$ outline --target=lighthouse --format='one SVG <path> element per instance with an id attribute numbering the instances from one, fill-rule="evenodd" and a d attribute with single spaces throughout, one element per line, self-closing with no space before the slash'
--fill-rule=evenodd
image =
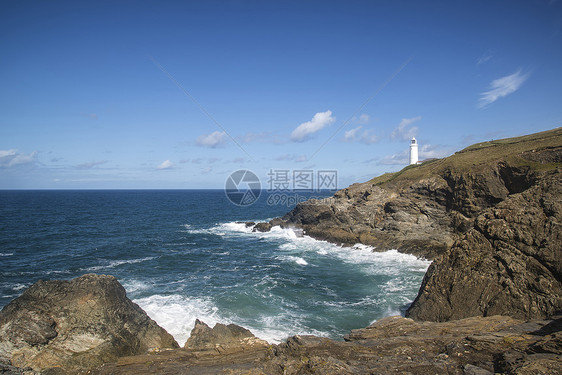
<path id="1" fill-rule="evenodd" d="M 417 141 L 414 136 L 414 138 L 412 138 L 410 145 L 409 163 L 410 165 L 419 163 L 418 162 L 418 146 Z"/>

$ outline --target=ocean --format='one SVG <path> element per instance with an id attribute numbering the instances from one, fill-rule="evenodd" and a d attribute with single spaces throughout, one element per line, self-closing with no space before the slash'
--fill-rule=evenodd
<path id="1" fill-rule="evenodd" d="M 181 346 L 185 343 L 197 317 L 211 326 L 217 322 L 237 324 L 249 329 L 259 338 L 275 344 L 294 334 L 312 334 L 341 340 L 351 329 L 362 328 L 383 317 L 403 313 L 416 295 L 429 262 L 397 251 L 376 252 L 364 245 L 345 247 L 296 235 L 294 231 L 277 227 L 266 233 L 256 233 L 239 222 L 268 220 L 282 215 L 294 207 L 294 202 L 274 200 L 264 191 L 254 204 L 242 207 L 231 203 L 223 190 L 91 190 L 53 191 L 0 191 L 0 307 L 4 306 L 38 280 L 69 279 L 88 273 L 113 274 L 125 288 L 129 297 L 146 311 L 148 315 L 175 337 Z"/>

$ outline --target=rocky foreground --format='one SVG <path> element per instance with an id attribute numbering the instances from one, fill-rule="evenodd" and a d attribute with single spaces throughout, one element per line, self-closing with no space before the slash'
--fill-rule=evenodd
<path id="1" fill-rule="evenodd" d="M 385 374 L 389 373 L 428 374 L 489 374 L 493 372 L 520 374 L 557 374 L 562 372 L 562 316 L 555 316 L 550 319 L 527 322 L 504 316 L 478 317 L 442 323 L 418 322 L 402 317 L 385 318 L 364 329 L 353 330 L 342 342 L 314 336 L 295 336 L 278 345 L 270 345 L 240 326 L 218 324 L 212 328 L 200 321 L 196 321 L 190 337 L 182 348 L 138 307 L 128 299 L 122 286 L 111 276 L 88 274 L 70 281 L 39 281 L 0 311 L 0 373 L 9 374 L 306 374 Z"/>
<path id="2" fill-rule="evenodd" d="M 70 281 L 40 281 L 34 284 L 20 296 L 4 307 L 0 313 L 0 363 L 17 367 L 38 370 L 51 369 L 49 373 L 75 373 L 85 368 L 89 368 L 113 361 L 122 356 L 143 354 L 150 350 L 179 347 L 173 337 L 155 323 L 142 309 L 127 298 L 125 290 L 114 277 L 88 274 Z"/>

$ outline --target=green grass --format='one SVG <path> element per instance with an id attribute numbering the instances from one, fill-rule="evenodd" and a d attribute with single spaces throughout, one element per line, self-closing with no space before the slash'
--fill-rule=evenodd
<path id="1" fill-rule="evenodd" d="M 521 167 L 525 166 L 538 171 L 549 170 L 562 167 L 562 163 L 550 163 L 544 164 L 530 161 L 520 156 L 526 151 L 539 150 L 550 147 L 562 147 L 562 128 L 557 128 L 552 130 L 519 137 L 496 140 L 474 144 L 446 158 L 430 160 L 419 165 L 410 165 L 395 173 L 387 173 L 372 179 L 368 183 L 389 188 L 410 184 L 429 177 L 441 174 L 450 169 L 460 172 L 471 171 L 477 173 L 487 168 L 491 164 L 504 161 L 515 167 Z"/>

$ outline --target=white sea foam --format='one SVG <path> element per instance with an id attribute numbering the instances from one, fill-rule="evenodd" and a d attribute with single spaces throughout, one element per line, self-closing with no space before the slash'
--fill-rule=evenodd
<path id="1" fill-rule="evenodd" d="M 317 330 L 305 327 L 301 321 L 301 317 L 291 313 L 287 312 L 273 316 L 263 316 L 257 320 L 259 321 L 248 324 L 241 321 L 241 325 L 247 328 L 253 326 L 250 330 L 255 336 L 272 344 L 278 344 L 287 338 L 294 335 L 313 335 L 323 337 L 327 337 L 327 332 Z"/>
<path id="2" fill-rule="evenodd" d="M 368 296 L 358 301 L 330 301 L 318 302 L 326 307 L 347 310 L 356 308 L 361 309 L 389 305 L 383 316 L 401 314 L 397 307 L 411 302 L 409 291 L 418 287 L 419 276 L 404 276 L 409 273 L 426 271 L 431 262 L 393 250 L 378 253 L 373 247 L 361 244 L 349 247 L 344 247 L 324 241 L 317 240 L 302 234 L 299 230 L 275 226 L 268 232 L 252 232 L 253 228 L 238 222 L 230 222 L 215 225 L 209 228 L 193 228 L 188 225 L 184 226 L 186 232 L 224 236 L 254 238 L 275 243 L 278 249 L 277 259 L 283 262 L 292 263 L 304 269 L 315 265 L 315 261 L 325 257 L 356 266 L 357 272 L 373 275 L 384 275 L 388 281 L 380 287 L 383 295 L 375 296 Z M 193 327 L 195 318 L 201 319 L 211 326 L 217 322 L 238 324 L 249 329 L 257 336 L 271 343 L 277 343 L 293 334 L 307 334 L 324 335 L 328 333 L 312 330 L 301 316 L 302 312 L 287 307 L 281 314 L 258 316 L 247 318 L 232 316 L 228 319 L 221 318 L 217 309 L 210 299 L 185 297 L 177 295 L 169 296 L 155 296 L 136 300 L 149 314 L 155 320 L 172 334 L 180 344 L 184 343 Z"/>
<path id="3" fill-rule="evenodd" d="M 15 253 L 11 252 L 13 253 L 0 253 L 0 257 L 4 257 L 11 256 Z"/>
<path id="4" fill-rule="evenodd" d="M 230 222 L 226 223 L 220 224 L 214 228 L 220 229 L 224 231 L 240 232 L 245 233 L 251 233 L 254 227 L 250 226 L 246 226 L 246 224 L 241 222 Z"/>
<path id="5" fill-rule="evenodd" d="M 143 290 L 146 290 L 152 287 L 150 284 L 142 281 L 136 280 L 125 280 L 121 282 L 121 283 L 127 292 L 128 293 L 132 293 Z"/>
<path id="6" fill-rule="evenodd" d="M 132 264 L 139 263 L 155 259 L 155 257 L 147 257 L 143 258 L 126 260 L 118 260 L 112 261 L 105 265 L 101 265 L 89 267 L 83 270 L 88 271 L 97 271 L 103 269 L 114 268 L 124 264 Z"/>
<path id="7" fill-rule="evenodd" d="M 280 256 L 282 257 L 278 257 L 278 259 L 284 261 L 293 262 L 297 264 L 302 266 L 306 266 L 309 264 L 304 258 L 295 256 Z"/>
<path id="8" fill-rule="evenodd" d="M 12 287 L 13 290 L 18 291 L 25 289 L 30 285 L 28 284 L 18 284 L 20 283 L 16 284 Z"/>
<path id="9" fill-rule="evenodd" d="M 245 223 L 229 222 L 207 229 L 211 233 L 220 233 L 224 235 L 250 236 L 277 241 L 281 240 L 283 243 L 279 245 L 279 249 L 299 257 L 305 262 L 301 255 L 307 252 L 312 251 L 319 255 L 337 258 L 346 263 L 361 265 L 360 271 L 370 274 L 380 274 L 394 276 L 401 275 L 404 271 L 415 272 L 425 272 L 429 266 L 430 262 L 424 259 L 420 259 L 413 255 L 401 253 L 396 250 L 377 252 L 372 246 L 357 244 L 351 247 L 345 247 L 300 234 L 300 230 L 275 226 L 268 232 L 252 232 L 252 227 L 246 227 Z M 306 265 L 301 261 L 300 265 Z"/>
<path id="10" fill-rule="evenodd" d="M 259 338 L 271 343 L 279 343 L 291 335 L 300 334 L 310 334 L 320 336 L 327 336 L 326 332 L 319 331 L 308 328 L 302 323 L 298 312 L 294 314 L 290 309 L 280 314 L 260 316 L 246 320 L 242 319 L 233 320 L 221 315 L 218 309 L 210 298 L 199 298 L 177 295 L 157 295 L 133 300 L 155 321 L 175 338 L 182 347 L 190 335 L 197 318 L 212 327 L 217 323 L 228 324 L 232 323 L 240 325 L 248 329 Z"/>
<path id="11" fill-rule="evenodd" d="M 70 271 L 68 270 L 52 270 L 48 271 L 44 271 L 43 273 L 47 275 L 56 274 L 70 274 Z"/>
<path id="12" fill-rule="evenodd" d="M 1 283 L 0 284 L 0 288 L 5 289 L 10 289 L 15 291 L 19 291 L 24 289 L 28 287 L 31 284 L 15 283 L 3 282 Z"/>
<path id="13" fill-rule="evenodd" d="M 194 326 L 195 319 L 200 319 L 212 327 L 216 322 L 226 323 L 218 314 L 217 308 L 210 299 L 187 297 L 179 295 L 154 295 L 149 297 L 141 298 L 133 300 L 137 304 L 154 320 L 169 333 L 173 336 L 180 345 L 184 345 Z"/>

